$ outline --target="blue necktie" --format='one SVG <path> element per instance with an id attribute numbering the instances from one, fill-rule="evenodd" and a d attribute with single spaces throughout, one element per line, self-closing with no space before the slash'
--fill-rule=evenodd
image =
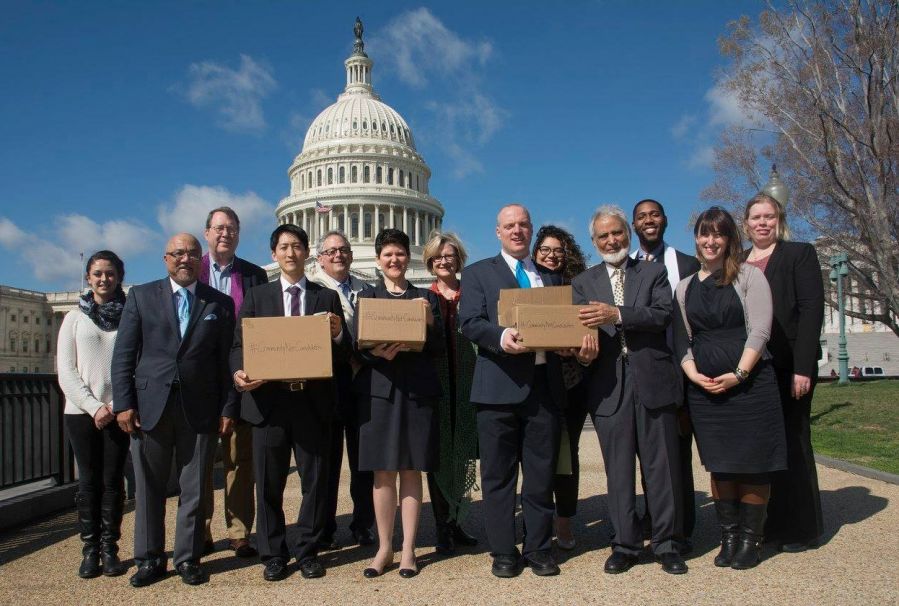
<path id="1" fill-rule="evenodd" d="M 190 299 L 191 295 L 189 290 L 183 287 L 178 290 L 179 300 L 178 298 L 177 312 L 180 334 L 183 339 L 187 329 L 190 317 Z"/>
<path id="2" fill-rule="evenodd" d="M 343 282 L 338 284 L 341 291 L 353 311 L 355 311 L 355 307 L 351 289 L 347 282 Z"/>
<path id="3" fill-rule="evenodd" d="M 516 279 L 520 288 L 530 288 L 531 284 L 528 276 L 525 270 L 523 262 L 520 259 L 517 263 L 515 274 Z"/>

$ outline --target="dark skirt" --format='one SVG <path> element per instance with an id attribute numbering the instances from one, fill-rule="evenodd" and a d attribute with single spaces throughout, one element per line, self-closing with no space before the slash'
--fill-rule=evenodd
<path id="1" fill-rule="evenodd" d="M 394 398 L 390 400 L 371 396 L 360 396 L 359 401 L 359 467 L 360 471 L 387 471 L 414 470 L 430 472 L 438 470 L 439 442 L 438 418 L 435 409 L 436 399 L 412 400 L 399 389 L 394 389 Z"/>
<path id="2" fill-rule="evenodd" d="M 787 469 L 787 454 L 784 424 L 779 392 L 774 370 L 767 361 L 759 361 L 750 378 L 723 394 L 713 395 L 691 383 L 688 387 L 688 404 L 701 462 L 708 471 L 720 473 L 755 474 Z"/>

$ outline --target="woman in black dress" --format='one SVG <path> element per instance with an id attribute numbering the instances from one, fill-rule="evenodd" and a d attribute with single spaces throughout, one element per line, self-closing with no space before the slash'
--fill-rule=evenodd
<path id="1" fill-rule="evenodd" d="M 714 207 L 700 214 L 694 229 L 697 253 L 702 266 L 699 272 L 681 281 L 676 290 L 678 309 L 674 315 L 675 348 L 689 383 L 687 397 L 701 461 L 711 475 L 711 489 L 722 534 L 721 550 L 715 559 L 715 566 L 739 569 L 751 568 L 758 564 L 770 487 L 770 473 L 786 468 L 786 447 L 778 387 L 766 348 L 772 319 L 771 293 L 764 275 L 755 267 L 743 264 L 740 238 L 733 217 L 722 209 Z"/>
<path id="2" fill-rule="evenodd" d="M 588 414 L 585 384 L 582 380 L 583 368 L 573 357 L 562 359 L 563 378 L 567 393 L 567 404 L 564 411 L 565 421 L 563 432 L 562 446 L 570 450 L 571 474 L 555 474 L 553 488 L 556 511 L 556 542 L 561 549 L 570 550 L 575 549 L 576 543 L 571 526 L 571 518 L 576 514 L 579 483 L 579 440 Z M 587 269 L 584 255 L 574 237 L 568 231 L 553 225 L 544 225 L 537 231 L 532 255 L 535 263 L 551 272 L 560 274 L 564 285 L 571 284 L 572 279 Z"/>
<path id="3" fill-rule="evenodd" d="M 439 304 L 433 292 L 413 286 L 404 278 L 409 262 L 409 237 L 399 229 L 385 229 L 376 236 L 375 249 L 383 280 L 373 291 L 360 293 L 359 298 L 420 300 L 427 310 L 427 337 L 423 351 L 415 353 L 400 343 L 378 345 L 370 350 L 358 350 L 363 365 L 354 380 L 354 390 L 358 396 L 360 430 L 359 445 L 359 470 L 374 472 L 373 498 L 380 547 L 370 567 L 363 570 L 366 577 L 378 577 L 393 561 L 392 541 L 397 500 L 397 475 L 403 530 L 403 545 L 399 573 L 405 578 L 414 577 L 418 571 L 415 559 L 415 543 L 422 500 L 422 472 L 436 471 L 439 451 L 438 437 L 439 427 L 434 405 L 441 394 L 440 381 L 434 362 L 445 350 Z"/>
<path id="4" fill-rule="evenodd" d="M 747 262 L 759 268 L 767 278 L 772 292 L 774 317 L 769 348 L 779 387 L 786 432 L 788 470 L 772 474 L 772 493 L 768 508 L 767 539 L 776 541 L 780 549 L 787 552 L 800 552 L 816 544 L 823 530 L 823 520 L 815 461 L 810 436 L 810 409 L 818 372 L 818 359 L 822 356 L 819 338 L 824 316 L 824 295 L 821 267 L 814 247 L 807 243 L 789 241 L 789 230 L 783 208 L 777 200 L 764 194 L 758 194 L 748 202 L 745 210 L 743 227 L 753 246 L 746 252 Z"/>

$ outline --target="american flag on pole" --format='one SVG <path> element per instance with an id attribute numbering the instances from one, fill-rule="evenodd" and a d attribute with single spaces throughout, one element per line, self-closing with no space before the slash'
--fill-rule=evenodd
<path id="1" fill-rule="evenodd" d="M 323 205 L 320 201 L 317 201 L 315 205 L 315 211 L 318 213 L 325 214 L 329 213 L 332 209 L 332 207 Z"/>

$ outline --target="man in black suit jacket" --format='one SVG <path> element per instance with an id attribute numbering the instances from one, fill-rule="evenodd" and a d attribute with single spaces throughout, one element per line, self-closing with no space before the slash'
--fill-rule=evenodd
<path id="1" fill-rule="evenodd" d="M 245 294 L 251 287 L 268 282 L 267 275 L 263 268 L 236 256 L 236 250 L 239 243 L 240 225 L 239 217 L 232 208 L 226 206 L 213 209 L 208 213 L 204 235 L 207 243 L 207 252 L 201 260 L 200 281 L 231 297 L 238 312 Z M 225 478 L 224 500 L 225 520 L 230 548 L 239 557 L 254 557 L 258 552 L 251 546 L 248 539 L 253 525 L 255 513 L 254 502 L 252 458 L 252 436 L 250 424 L 238 418 L 233 433 L 227 438 L 221 440 L 221 452 Z M 212 474 L 209 473 L 207 495 L 204 505 L 206 509 L 204 551 L 211 552 L 214 547 L 211 531 L 211 523 L 214 511 L 214 493 L 212 483 Z"/>
<path id="2" fill-rule="evenodd" d="M 580 314 L 585 326 L 600 328 L 600 355 L 587 369 L 585 377 L 589 404 L 592 408 L 607 475 L 609 516 L 614 530 L 613 551 L 605 565 L 605 573 L 623 573 L 636 563 L 643 548 L 643 539 L 635 508 L 635 456 L 640 454 L 652 515 L 652 549 L 665 571 L 674 574 L 686 573 L 687 567 L 678 551 L 678 537 L 682 524 L 677 424 L 676 410 L 683 400 L 681 384 L 671 351 L 666 342 L 666 330 L 670 322 L 672 299 L 666 270 L 658 264 L 638 262 L 628 257 L 630 227 L 624 214 L 619 207 L 605 206 L 597 209 L 591 222 L 591 238 L 604 261 L 575 278 L 572 283 L 575 303 L 585 305 Z"/>
<path id="3" fill-rule="evenodd" d="M 554 510 L 552 488 L 559 446 L 560 416 L 566 397 L 559 358 L 553 353 L 531 352 L 522 344 L 517 329 L 499 326 L 497 314 L 499 291 L 504 288 L 553 286 L 561 284 L 561 276 L 540 271 L 528 255 L 533 230 L 528 210 L 521 205 L 511 204 L 502 208 L 498 213 L 496 232 L 502 246 L 500 255 L 477 262 L 465 268 L 462 277 L 459 323 L 463 335 L 479 346 L 470 399 L 476 405 L 487 536 L 494 559 L 492 573 L 499 577 L 513 577 L 520 572 L 520 559 L 516 545 L 514 511 L 519 462 L 524 476 L 521 499 L 525 526 L 524 559 L 537 575 L 557 575 L 559 570 L 550 553 Z M 596 355 L 595 338 L 590 345 L 577 353 L 586 362 Z"/>
<path id="4" fill-rule="evenodd" d="M 664 264 L 667 270 L 672 296 L 677 285 L 681 280 L 699 271 L 701 265 L 694 255 L 688 255 L 676 250 L 663 240 L 668 224 L 664 208 L 660 202 L 652 199 L 643 199 L 634 206 L 632 217 L 634 231 L 638 238 L 639 247 L 629 255 L 638 260 Z M 678 418 L 679 444 L 683 505 L 683 528 L 681 534 L 681 553 L 687 553 L 692 550 L 691 537 L 694 529 L 696 513 L 694 486 L 692 467 L 692 428 L 687 408 L 683 406 L 679 409 Z M 647 502 L 645 509 L 646 513 L 641 523 L 644 533 L 651 529 L 651 513 Z M 672 344 L 670 327 L 668 333 L 668 344 Z M 686 387 L 683 372 L 679 376 Z M 646 495 L 645 479 L 643 483 L 644 495 Z"/>
<path id="5" fill-rule="evenodd" d="M 336 393 L 333 380 L 295 381 L 269 381 L 255 380 L 244 372 L 242 325 L 237 323 L 231 355 L 231 367 L 236 388 L 243 392 L 241 416 L 253 425 L 253 453 L 257 501 L 257 544 L 264 566 L 264 580 L 275 581 L 286 577 L 290 552 L 287 545 L 283 501 L 283 493 L 293 452 L 301 482 L 302 502 L 297 523 L 299 534 L 294 554 L 304 578 L 322 577 L 326 572 L 317 557 L 318 543 L 324 531 L 327 515 L 328 463 Z M 327 313 L 330 319 L 334 361 L 347 358 L 350 349 L 351 337 L 346 329 L 340 300 L 335 292 L 307 280 L 304 274 L 304 264 L 309 254 L 308 236 L 304 230 L 291 224 L 277 226 L 271 237 L 272 258 L 279 264 L 281 275 L 279 280 L 252 288 L 246 295 L 238 318 L 294 316 Z"/>
<path id="6" fill-rule="evenodd" d="M 131 451 L 137 484 L 134 557 L 139 569 L 129 582 L 137 588 L 164 578 L 166 564 L 164 523 L 166 491 L 174 453 L 180 488 L 173 561 L 185 584 L 200 584 L 208 578 L 199 566 L 203 543 L 203 502 L 218 433 L 228 436 L 238 415 L 238 403 L 227 368 L 234 321 L 232 299 L 197 281 L 201 254 L 199 242 L 191 234 L 179 234 L 169 239 L 164 257 L 169 277 L 131 289 L 120 321 L 111 368 L 114 408 L 120 427 L 132 437 Z"/>

